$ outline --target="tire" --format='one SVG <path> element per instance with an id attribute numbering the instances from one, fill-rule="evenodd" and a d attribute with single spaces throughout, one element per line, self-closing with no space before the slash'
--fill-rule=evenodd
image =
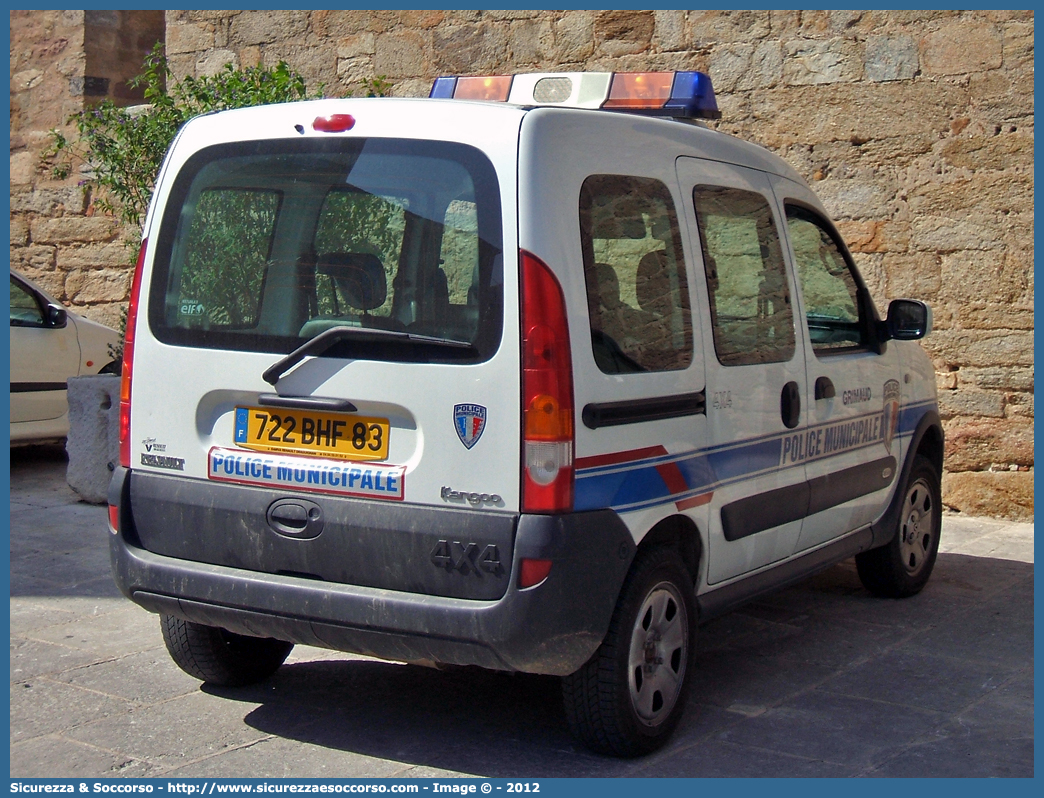
<path id="1" fill-rule="evenodd" d="M 209 684 L 232 687 L 254 684 L 273 674 L 283 663 L 293 648 L 293 643 L 267 638 L 259 638 L 235 634 L 226 630 L 183 620 L 174 616 L 162 615 L 160 619 L 162 634 L 167 649 L 174 662 L 186 673 Z"/>
<path id="2" fill-rule="evenodd" d="M 579 671 L 562 679 L 566 718 L 573 735 L 596 752 L 628 758 L 649 753 L 664 745 L 676 726 L 685 708 L 695 651 L 696 610 L 692 577 L 674 549 L 659 547 L 638 556 L 625 582 L 607 633 L 599 649 Z"/>
<path id="3" fill-rule="evenodd" d="M 940 476 L 930 461 L 922 455 L 916 456 L 904 489 L 903 502 L 896 531 L 890 544 L 856 555 L 857 572 L 864 587 L 874 595 L 891 598 L 905 598 L 919 593 L 928 581 L 937 557 L 941 527 L 941 493 Z"/>

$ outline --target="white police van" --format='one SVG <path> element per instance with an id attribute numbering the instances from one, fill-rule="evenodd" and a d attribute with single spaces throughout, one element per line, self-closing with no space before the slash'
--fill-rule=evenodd
<path id="1" fill-rule="evenodd" d="M 629 756 L 655 750 L 676 726 L 691 685 L 697 623 L 852 555 L 870 592 L 897 597 L 919 592 L 931 572 L 938 548 L 943 441 L 931 364 L 916 342 L 932 325 L 924 303 L 896 299 L 882 322 L 841 238 L 806 182 L 776 155 L 693 122 L 719 113 L 707 75 L 680 73 L 574 73 L 437 79 L 429 99 L 337 99 L 230 111 L 198 117 L 183 127 L 165 160 L 147 219 L 130 305 L 121 401 L 121 460 L 110 489 L 111 552 L 116 580 L 129 599 L 161 615 L 164 640 L 177 665 L 202 680 L 232 686 L 264 679 L 298 642 L 391 659 L 563 676 L 566 715 L 575 734 L 596 750 Z"/>

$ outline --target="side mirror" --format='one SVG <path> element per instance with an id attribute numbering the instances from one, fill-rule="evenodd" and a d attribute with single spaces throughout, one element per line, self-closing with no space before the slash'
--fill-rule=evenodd
<path id="1" fill-rule="evenodd" d="M 930 307 L 922 301 L 907 299 L 896 299 L 890 303 L 885 324 L 888 338 L 896 340 L 918 340 L 929 334 L 932 328 L 932 313 Z"/>
<path id="2" fill-rule="evenodd" d="M 64 328 L 67 324 L 68 318 L 66 309 L 56 304 L 47 304 L 45 311 L 46 326 L 53 328 Z"/>

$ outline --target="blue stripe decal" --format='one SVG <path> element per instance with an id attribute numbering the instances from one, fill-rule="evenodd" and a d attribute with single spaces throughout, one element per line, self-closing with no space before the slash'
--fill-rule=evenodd
<path id="1" fill-rule="evenodd" d="M 848 419 L 816 425 L 791 433 L 769 435 L 703 449 L 577 470 L 574 505 L 576 510 L 611 508 L 622 513 L 679 501 L 761 475 L 885 443 L 888 439 L 888 427 L 895 425 L 894 440 L 910 437 L 925 413 L 936 408 L 936 402 L 930 400 L 899 408 L 897 425 L 889 415 L 894 407 Z M 688 489 L 672 493 L 660 472 L 676 468 Z"/>

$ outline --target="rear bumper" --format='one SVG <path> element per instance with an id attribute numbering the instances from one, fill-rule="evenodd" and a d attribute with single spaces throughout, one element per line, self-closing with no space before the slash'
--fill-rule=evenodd
<path id="1" fill-rule="evenodd" d="M 270 637 L 401 661 L 429 661 L 553 675 L 571 674 L 588 660 L 604 637 L 623 581 L 636 549 L 626 527 L 614 512 L 606 510 L 559 516 L 522 515 L 518 517 L 507 590 L 500 599 L 482 600 L 436 596 L 253 571 L 160 555 L 144 549 L 135 539 L 127 470 L 121 468 L 114 474 L 109 502 L 120 506 L 121 532 L 110 531 L 110 550 L 115 581 L 125 596 L 149 610 L 250 635 Z M 517 575 L 521 558 L 549 559 L 554 562 L 547 580 L 529 589 L 519 590 Z M 416 523 L 423 525 L 426 509 L 417 507 Z"/>

